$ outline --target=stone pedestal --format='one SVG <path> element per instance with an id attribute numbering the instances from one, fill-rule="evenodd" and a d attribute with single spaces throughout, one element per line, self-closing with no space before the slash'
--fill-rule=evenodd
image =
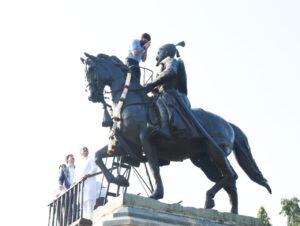
<path id="1" fill-rule="evenodd" d="M 94 212 L 93 226 L 172 226 L 176 225 L 185 226 L 262 226 L 262 222 L 258 219 L 252 217 L 237 215 L 229 213 L 222 213 L 215 210 L 211 210 L 189 207 L 184 207 L 178 204 L 166 204 L 152 199 L 130 194 L 124 194 L 110 201 L 104 206 L 97 208 Z"/>

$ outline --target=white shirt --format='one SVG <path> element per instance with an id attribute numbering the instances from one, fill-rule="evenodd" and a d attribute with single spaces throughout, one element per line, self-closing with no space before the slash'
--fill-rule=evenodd
<path id="1" fill-rule="evenodd" d="M 75 171 L 75 166 L 74 165 L 70 165 L 69 167 L 68 165 L 69 177 L 69 182 L 71 186 L 73 183 Z"/>
<path id="2" fill-rule="evenodd" d="M 76 169 L 74 177 L 75 182 L 79 182 L 84 176 L 96 173 L 97 169 L 97 167 L 94 161 L 91 157 L 82 157 L 76 165 Z M 96 176 L 92 176 L 94 177 L 90 177 L 84 181 L 84 196 L 83 198 L 84 202 L 87 201 L 91 200 L 95 201 L 97 197 L 96 190 L 97 192 L 96 185 Z"/>

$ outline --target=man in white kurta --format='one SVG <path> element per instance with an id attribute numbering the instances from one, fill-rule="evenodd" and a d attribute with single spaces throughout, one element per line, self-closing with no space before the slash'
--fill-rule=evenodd
<path id="1" fill-rule="evenodd" d="M 97 177 L 93 176 L 88 178 L 84 181 L 83 198 L 83 202 L 82 206 L 83 210 L 83 218 L 92 220 L 93 215 L 93 211 L 96 201 L 96 178 Z M 97 169 L 97 167 L 94 161 L 91 157 L 88 156 L 89 152 L 87 148 L 83 147 L 80 151 L 81 158 L 77 164 L 75 173 L 74 178 L 75 176 L 75 182 L 79 181 L 83 178 L 89 175 L 96 173 Z"/>

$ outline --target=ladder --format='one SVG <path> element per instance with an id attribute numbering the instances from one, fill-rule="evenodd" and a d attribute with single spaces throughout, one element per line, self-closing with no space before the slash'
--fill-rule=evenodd
<path id="1" fill-rule="evenodd" d="M 148 196 L 152 193 L 153 189 L 153 187 L 148 170 L 148 169 L 145 162 L 144 164 L 145 170 L 146 175 L 142 176 L 135 167 L 129 164 L 122 161 L 122 157 L 119 156 L 115 157 L 110 157 L 106 158 L 105 163 L 106 166 L 110 166 L 109 170 L 114 176 L 118 175 L 122 175 L 124 177 L 129 181 L 129 179 L 131 175 L 131 170 L 134 170 L 133 171 L 136 176 L 136 177 L 147 195 Z M 127 187 L 118 186 L 118 185 L 109 182 L 108 183 L 103 174 L 102 175 L 102 176 L 100 184 L 100 192 L 99 196 L 96 201 L 95 210 L 98 206 L 102 206 L 104 205 L 108 202 L 110 198 L 118 197 L 119 195 L 127 192 Z M 143 177 L 144 177 L 148 178 L 148 182 L 145 181 Z M 138 195 L 140 194 L 139 192 Z"/>
<path id="2" fill-rule="evenodd" d="M 102 177 L 100 181 L 100 188 L 99 197 L 97 198 L 95 208 L 96 208 L 103 205 L 109 201 L 110 197 L 118 197 L 121 193 L 126 193 L 127 189 L 127 187 L 123 187 L 109 182 L 108 183 L 104 176 L 102 173 Z M 128 181 L 130 176 L 131 170 L 131 166 L 128 164 L 122 162 L 122 158 L 120 156 L 116 156 L 114 157 L 110 157 L 106 158 L 105 163 L 106 166 L 111 166 L 107 168 L 109 169 L 109 170 L 114 176 L 119 175 L 120 175 L 124 176 Z"/>

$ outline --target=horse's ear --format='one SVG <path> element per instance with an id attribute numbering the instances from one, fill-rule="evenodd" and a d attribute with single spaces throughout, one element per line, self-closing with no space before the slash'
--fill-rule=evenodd
<path id="1" fill-rule="evenodd" d="M 88 58 L 85 60 L 84 59 L 84 63 L 91 66 L 95 65 L 96 60 L 97 62 L 97 57 L 94 56 L 90 54 L 86 53 L 83 54 Z"/>
<path id="2" fill-rule="evenodd" d="M 82 58 L 79 59 L 81 60 L 83 64 L 85 64 L 85 60 Z"/>
<path id="3" fill-rule="evenodd" d="M 185 46 L 185 42 L 183 41 L 176 44 L 176 46 L 186 47 Z"/>
<path id="4" fill-rule="evenodd" d="M 84 53 L 86 57 L 87 57 L 94 60 L 96 59 L 96 57 L 90 54 L 86 53 Z"/>
<path id="5" fill-rule="evenodd" d="M 85 52 L 84 51 L 84 55 L 87 57 L 91 56 L 91 55 Z"/>

